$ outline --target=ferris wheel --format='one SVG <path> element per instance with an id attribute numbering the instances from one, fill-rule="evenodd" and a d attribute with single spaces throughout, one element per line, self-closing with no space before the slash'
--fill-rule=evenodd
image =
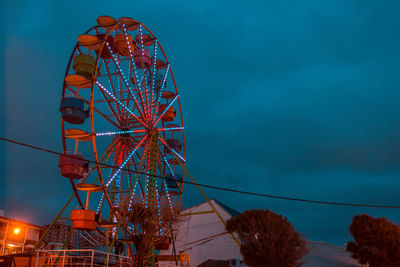
<path id="1" fill-rule="evenodd" d="M 60 107 L 61 117 L 61 126 L 64 155 L 60 156 L 58 164 L 62 175 L 70 179 L 79 207 L 73 208 L 70 217 L 74 230 L 102 230 L 118 239 L 117 228 L 124 232 L 124 236 L 138 234 L 127 218 L 129 213 L 135 205 L 141 205 L 152 212 L 148 219 L 156 221 L 158 237 L 162 236 L 167 232 L 162 221 L 165 216 L 172 215 L 180 205 L 183 189 L 185 157 L 184 127 L 180 100 L 177 88 L 170 65 L 158 40 L 145 25 L 131 18 L 123 17 L 117 20 L 108 16 L 99 16 L 96 25 L 77 37 L 78 41 L 73 50 L 68 63 L 64 80 Z"/>

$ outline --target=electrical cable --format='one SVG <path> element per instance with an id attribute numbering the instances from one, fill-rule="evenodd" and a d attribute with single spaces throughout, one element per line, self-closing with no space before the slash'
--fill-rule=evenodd
<path id="1" fill-rule="evenodd" d="M 284 196 L 265 194 L 235 189 L 217 186 L 196 183 L 188 181 L 181 181 L 185 184 L 193 185 L 197 185 L 201 187 L 224 191 L 241 194 L 263 197 L 277 199 L 292 201 L 325 205 L 348 206 L 354 207 L 375 208 L 396 209 L 400 209 L 400 206 L 396 205 L 388 205 L 366 204 L 355 203 L 337 202 L 317 200 L 313 200 L 307 199 L 290 197 Z M 30 148 L 36 150 L 58 155 L 74 158 L 81 160 L 81 158 L 74 157 L 74 155 L 66 155 L 66 154 L 47 149 L 31 145 L 6 138 L 0 137 L 0 140 L 22 146 Z M 158 175 L 154 175 L 143 172 L 130 170 L 131 169 L 121 168 L 122 170 L 136 174 L 151 176 L 160 179 L 172 179 Z M 111 168 L 118 169 L 121 167 L 117 166 L 103 163 L 98 163 L 99 165 Z M 82 160 L 90 163 L 97 164 L 96 161 L 86 159 Z"/>

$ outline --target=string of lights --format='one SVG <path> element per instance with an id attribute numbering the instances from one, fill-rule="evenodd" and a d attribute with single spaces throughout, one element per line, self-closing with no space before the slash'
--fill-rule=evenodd
<path id="1" fill-rule="evenodd" d="M 396 209 L 400 209 L 400 206 L 396 205 L 388 205 L 366 204 L 355 203 L 339 202 L 317 200 L 313 200 L 307 199 L 276 195 L 265 194 L 247 191 L 229 188 L 204 184 L 196 183 L 188 181 L 183 181 L 184 184 L 195 185 L 205 188 L 216 189 L 214 190 L 224 191 L 241 194 L 261 197 L 284 200 L 325 205 L 345 206 L 356 207 L 373 208 Z M 69 156 L 67 157 L 76 158 L 72 155 L 66 155 L 63 153 L 36 146 L 5 138 L 1 137 L 0 136 L 0 140 L 10 143 L 40 151 L 58 155 Z M 99 163 L 99 165 L 106 167 L 122 170 L 136 174 L 151 176 L 160 179 L 165 180 L 170 178 L 138 171 L 134 171 L 129 169 L 121 168 L 121 166 L 117 166 L 104 163 Z M 98 164 L 94 161 L 85 159 L 85 161 L 94 164 Z M 78 159 L 82 160 L 81 158 Z"/>

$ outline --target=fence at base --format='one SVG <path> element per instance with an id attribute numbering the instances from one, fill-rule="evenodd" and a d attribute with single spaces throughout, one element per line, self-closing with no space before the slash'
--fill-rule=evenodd
<path id="1" fill-rule="evenodd" d="M 131 258 L 124 256 L 112 254 L 100 251 L 87 249 L 81 250 L 39 250 L 35 252 L 32 256 L 31 267 L 51 267 L 49 266 L 66 267 L 83 266 L 90 267 L 125 267 L 132 266 L 133 263 Z"/>

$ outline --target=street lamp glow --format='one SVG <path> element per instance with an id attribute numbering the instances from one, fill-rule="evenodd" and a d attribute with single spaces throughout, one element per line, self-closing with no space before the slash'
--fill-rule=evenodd
<path id="1" fill-rule="evenodd" d="M 19 228 L 15 228 L 13 232 L 15 233 L 13 234 L 19 234 L 21 229 Z"/>

